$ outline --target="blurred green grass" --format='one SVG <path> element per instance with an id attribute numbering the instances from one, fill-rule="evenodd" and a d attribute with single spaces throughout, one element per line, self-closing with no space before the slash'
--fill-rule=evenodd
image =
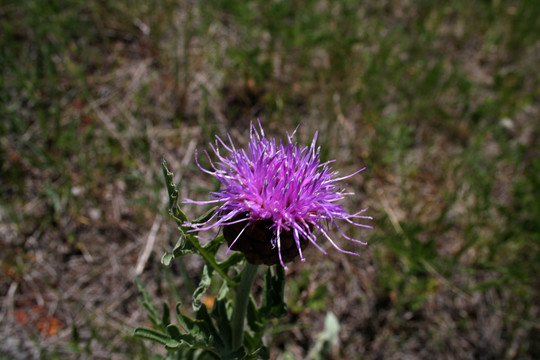
<path id="1" fill-rule="evenodd" d="M 2 293 L 6 293 L 11 282 L 23 283 L 37 248 L 28 240 L 37 236 L 78 251 L 88 246 L 80 235 L 87 227 L 104 228 L 129 218 L 136 232 L 145 233 L 162 208 L 159 157 L 175 158 L 184 175 L 183 191 L 202 197 L 208 186 L 189 162 L 179 162 L 189 152 L 191 140 L 201 149 L 216 134 L 230 134 L 244 144 L 248 122 L 260 116 L 269 134 L 280 136 L 300 123 L 299 141 L 306 143 L 317 129 L 324 159 L 334 159 L 345 173 L 367 164 L 368 171 L 349 185 L 359 194 L 347 207 L 369 206 L 375 221 L 375 231 L 353 235 L 370 238 L 366 253 L 373 255 L 375 271 L 367 292 L 375 297 L 374 309 L 387 313 L 391 327 L 374 314 L 365 321 L 373 323 L 363 336 L 377 344 L 376 328 L 391 339 L 384 350 L 369 346 L 358 353 L 357 344 L 344 342 L 340 355 L 359 354 L 367 358 L 397 356 L 410 351 L 410 313 L 418 326 L 438 334 L 422 341 L 432 356 L 462 357 L 451 337 L 484 330 L 478 323 L 481 316 L 455 304 L 464 299 L 486 298 L 474 303 L 498 317 L 501 334 L 483 341 L 467 339 L 473 357 L 504 358 L 537 358 L 540 352 L 537 345 L 540 259 L 540 156 L 539 137 L 540 57 L 540 4 L 535 1 L 373 2 L 304 0 L 299 2 L 211 1 L 30 1 L 8 1 L 0 5 L 0 99 L 2 246 Z M 313 311 L 320 311 L 320 298 L 301 297 L 307 274 L 296 274 L 299 285 L 290 291 L 295 309 L 317 303 Z M 439 330 L 430 305 L 441 295 L 453 325 Z M 135 355 L 122 346 L 114 349 L 101 339 L 104 348 L 130 358 Z M 362 269 L 347 272 L 353 279 Z"/>

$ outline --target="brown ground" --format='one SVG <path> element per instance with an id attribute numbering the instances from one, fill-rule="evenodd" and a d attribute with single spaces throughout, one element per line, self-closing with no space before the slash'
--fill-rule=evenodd
<path id="1" fill-rule="evenodd" d="M 198 258 L 188 257 L 183 261 L 190 278 L 186 280 L 178 263 L 169 272 L 160 265 L 160 256 L 176 242 L 176 225 L 165 215 L 165 190 L 161 176 L 161 157 L 165 157 L 182 186 L 181 197 L 201 198 L 216 185 L 193 165 L 194 149 L 204 149 L 214 133 L 230 133 L 238 146 L 247 144 L 248 122 L 256 117 L 264 103 L 265 88 L 250 78 L 224 84 L 214 68 L 197 57 L 203 45 L 192 39 L 189 81 L 174 83 L 173 69 L 145 35 L 135 40 L 112 37 L 85 79 L 94 92 L 86 99 L 66 99 L 61 118 L 62 125 L 76 123 L 80 152 L 67 156 L 53 147 L 50 156 L 58 166 L 52 170 L 35 167 L 12 146 L 18 139 L 2 139 L 2 148 L 13 163 L 28 175 L 24 178 L 24 198 L 15 200 L 18 215 L 0 207 L 1 298 L 0 321 L 0 359 L 76 358 L 99 359 L 127 359 L 144 353 L 140 342 L 130 337 L 128 329 L 148 324 L 145 311 L 137 301 L 138 293 L 133 280 L 137 275 L 156 301 L 175 300 L 169 289 L 176 288 L 182 301 L 190 303 L 189 287 L 196 283 L 202 264 Z M 370 169 L 349 181 L 350 188 L 359 194 L 345 204 L 351 211 L 368 206 L 377 224 L 385 223 L 388 230 L 369 232 L 370 245 L 358 250 L 362 256 L 350 257 L 330 250 L 327 258 L 311 247 L 304 253 L 309 261 L 289 266 L 287 292 L 290 312 L 271 339 L 272 358 L 282 359 L 286 350 L 297 359 L 305 358 L 322 330 L 327 310 L 337 315 L 341 328 L 335 359 L 488 359 L 538 356 L 538 307 L 523 308 L 515 296 L 493 287 L 470 292 L 478 284 L 497 279 L 497 272 L 487 268 L 471 274 L 449 267 L 449 273 L 442 273 L 428 263 L 415 279 L 420 287 L 391 288 L 392 281 L 380 278 L 384 265 L 407 269 L 407 262 L 384 250 L 384 241 L 391 241 L 390 235 L 405 235 L 401 225 L 411 218 L 427 223 L 447 210 L 451 229 L 439 229 L 438 252 L 451 258 L 463 244 L 463 220 L 476 200 L 468 192 L 459 170 L 451 161 L 463 151 L 470 129 L 456 127 L 456 134 L 439 134 L 425 124 L 418 124 L 415 150 L 406 161 L 420 170 L 408 177 L 393 167 Z M 285 112 L 280 122 L 270 121 L 264 125 L 268 134 L 281 137 L 295 128 L 295 111 L 305 112 L 297 140 L 307 145 L 315 129 L 321 130 L 324 144 L 344 174 L 355 170 L 378 150 L 367 147 L 377 135 L 373 127 L 360 128 L 363 108 L 352 106 L 342 109 L 338 95 L 332 97 L 332 118 L 320 114 L 321 93 L 316 93 L 311 103 L 302 99 L 303 92 L 316 91 L 320 83 L 294 84 L 290 86 L 298 101 L 291 113 Z M 526 108 L 515 119 L 513 140 L 529 145 L 535 142 L 534 128 L 529 125 L 539 117 L 537 104 Z M 511 176 L 501 163 L 496 188 L 501 204 L 508 200 Z M 41 195 L 46 186 L 70 191 L 57 199 Z M 460 199 L 450 208 L 443 208 L 442 197 L 450 192 Z M 468 56 L 471 74 L 483 75 L 474 56 Z M 473 264 L 478 255 L 473 248 L 462 258 L 465 265 Z M 495 156 L 501 151 L 494 140 L 482 156 Z M 400 303 L 401 296 L 422 296 L 420 304 Z M 40 137 L 37 123 L 27 128 L 28 137 Z M 186 213 L 202 214 L 202 209 L 186 205 Z M 286 65 L 275 77 L 287 79 Z M 160 347 L 145 343 L 149 350 L 163 352 Z M 231 108 L 237 109 L 238 116 L 231 118 Z"/>

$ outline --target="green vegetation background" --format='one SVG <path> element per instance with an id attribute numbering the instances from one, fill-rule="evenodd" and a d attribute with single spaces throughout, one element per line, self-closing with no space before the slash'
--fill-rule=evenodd
<path id="1" fill-rule="evenodd" d="M 359 259 L 334 253 L 326 258 L 312 249 L 307 262 L 292 266 L 287 289 L 290 314 L 271 336 L 274 358 L 305 358 L 322 328 L 326 310 L 336 313 L 341 324 L 340 342 L 333 351 L 335 358 L 539 358 L 540 244 L 540 5 L 539 1 L 396 1 L 157 1 L 7 0 L 0 5 L 0 295 L 2 299 L 0 334 L 13 339 L 0 346 L 0 358 L 148 358 L 156 350 L 129 337 L 124 328 L 140 325 L 144 318 L 132 280 L 137 273 L 160 300 L 175 289 L 174 298 L 188 302 L 198 264 L 195 258 L 166 270 L 159 266 L 159 257 L 175 240 L 174 224 L 164 217 L 164 187 L 159 170 L 163 156 L 180 175 L 183 196 L 201 198 L 217 185 L 194 167 L 194 149 L 203 150 L 214 135 L 230 133 L 237 144 L 246 145 L 249 122 L 259 117 L 269 135 L 282 137 L 300 124 L 298 141 L 307 145 L 317 129 L 324 159 L 337 159 L 335 166 L 347 174 L 365 165 L 369 169 L 348 183 L 356 194 L 345 206 L 352 211 L 369 205 L 375 230 L 351 233 L 370 242 L 366 248 L 346 247 L 363 253 Z M 187 207 L 186 211 L 201 214 L 203 209 Z M 144 249 L 154 249 L 147 259 Z"/>

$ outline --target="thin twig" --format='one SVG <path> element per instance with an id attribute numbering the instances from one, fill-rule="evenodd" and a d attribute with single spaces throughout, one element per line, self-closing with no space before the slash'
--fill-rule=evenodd
<path id="1" fill-rule="evenodd" d="M 8 318 L 13 314 L 14 310 L 14 298 L 16 290 L 18 286 L 18 282 L 12 282 L 9 288 L 4 301 L 5 303 L 5 308 L 0 315 L 0 322 L 1 324 L 5 316 Z"/>
<path id="2" fill-rule="evenodd" d="M 153 249 L 158 231 L 160 227 L 162 221 L 162 217 L 159 213 L 155 219 L 153 224 L 147 237 L 145 247 L 143 251 L 139 257 L 135 270 L 135 275 L 137 276 L 141 275 Z"/>

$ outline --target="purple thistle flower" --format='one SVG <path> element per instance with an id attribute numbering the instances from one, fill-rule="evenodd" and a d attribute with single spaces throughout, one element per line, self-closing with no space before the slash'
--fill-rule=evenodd
<path id="1" fill-rule="evenodd" d="M 317 230 L 339 251 L 347 254 L 358 255 L 357 253 L 344 250 L 338 246 L 330 236 L 330 227 L 334 226 L 342 236 L 348 240 L 364 245 L 367 243 L 347 237 L 335 221 L 342 220 L 359 227 L 372 228 L 370 226 L 358 223 L 352 219 L 373 219 L 362 215 L 367 209 L 362 210 L 354 214 L 350 214 L 337 202 L 352 194 L 345 191 L 336 184 L 342 180 L 347 179 L 364 170 L 364 168 L 344 177 L 337 177 L 338 173 L 328 166 L 332 161 L 320 163 L 319 150 L 316 146 L 317 132 L 310 147 L 300 146 L 292 142 L 295 132 L 288 136 L 288 142 L 276 144 L 275 139 L 267 139 L 259 121 L 260 134 L 253 124 L 250 127 L 250 142 L 247 153 L 244 149 L 236 149 L 230 137 L 228 145 L 216 135 L 216 143 L 209 145 L 219 160 L 214 163 L 206 152 L 212 170 L 203 169 L 197 161 L 197 164 L 201 170 L 217 178 L 223 185 L 219 191 L 210 193 L 213 199 L 208 201 L 195 201 L 187 199 L 184 202 L 202 205 L 206 204 L 221 203 L 221 205 L 207 222 L 200 224 L 186 224 L 193 227 L 193 231 L 203 231 L 218 227 L 223 227 L 223 234 L 229 245 L 229 249 L 242 251 L 250 263 L 271 265 L 279 263 L 286 269 L 285 263 L 293 260 L 298 256 L 304 261 L 302 250 L 310 243 L 326 254 L 325 250 L 317 243 L 317 239 L 313 231 Z M 220 146 L 229 153 L 225 156 L 220 153 Z"/>

